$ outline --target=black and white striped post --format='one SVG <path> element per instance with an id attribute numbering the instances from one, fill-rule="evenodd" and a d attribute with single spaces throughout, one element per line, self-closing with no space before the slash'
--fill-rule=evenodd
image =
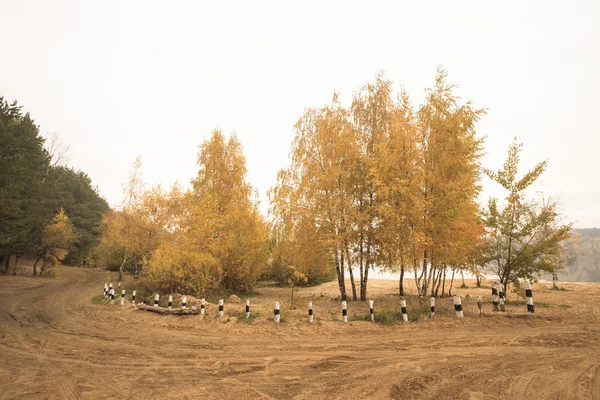
<path id="1" fill-rule="evenodd" d="M 245 310 L 246 314 L 246 318 L 247 320 L 250 316 L 250 301 L 248 298 L 246 301 L 246 308 Z"/>
<path id="2" fill-rule="evenodd" d="M 122 289 L 121 294 L 121 303 L 122 307 L 124 305 L 125 297 L 125 289 Z"/>
<path id="3" fill-rule="evenodd" d="M 156 293 L 154 299 L 154 305 L 156 308 L 159 304 L 159 299 L 160 297 L 158 293 Z"/>
<path id="4" fill-rule="evenodd" d="M 313 304 L 314 303 L 310 302 L 308 304 L 308 321 L 309 323 L 313 323 Z"/>
<path id="5" fill-rule="evenodd" d="M 169 295 L 168 302 L 168 308 L 171 309 L 172 307 L 172 301 L 173 303 L 172 295 Z"/>
<path id="6" fill-rule="evenodd" d="M 499 311 L 498 304 L 499 306 L 498 297 L 498 291 L 496 286 L 496 282 L 492 282 L 492 297 L 493 311 Z"/>
<path id="7" fill-rule="evenodd" d="M 459 296 L 455 296 L 454 299 L 454 305 L 456 317 L 461 318 L 463 317 L 463 312 L 461 299 Z"/>
<path id="8" fill-rule="evenodd" d="M 280 321 L 280 302 L 275 302 L 274 307 L 274 321 L 277 323 L 281 322 Z"/>
<path id="9" fill-rule="evenodd" d="M 500 311 L 505 312 L 505 299 L 504 288 L 502 284 L 501 283 L 498 285 L 499 291 L 499 297 Z"/>
<path id="10" fill-rule="evenodd" d="M 181 308 L 184 309 L 186 309 L 187 305 L 187 297 L 184 295 L 182 298 L 181 302 L 182 302 Z"/>
<path id="11" fill-rule="evenodd" d="M 430 318 L 432 318 L 435 314 L 435 297 L 431 297 L 430 300 Z"/>
<path id="12" fill-rule="evenodd" d="M 115 302 L 114 301 L 114 289 L 112 288 L 110 289 L 110 293 L 111 303 Z"/>
<path id="13" fill-rule="evenodd" d="M 532 294 L 532 288 L 530 282 L 526 282 L 525 285 L 525 291 L 527 306 L 527 311 L 531 313 L 534 313 L 534 306 Z"/>
<path id="14" fill-rule="evenodd" d="M 224 313 L 224 303 L 223 299 L 220 299 L 218 303 L 219 311 L 219 317 L 223 317 Z"/>
<path id="15" fill-rule="evenodd" d="M 104 286 L 104 297 L 107 298 L 108 294 L 108 283 L 105 283 Z"/>
<path id="16" fill-rule="evenodd" d="M 135 305 L 136 297 L 136 290 L 133 290 L 132 295 L 132 304 Z"/>
<path id="17" fill-rule="evenodd" d="M 109 283 L 107 295 L 107 298 L 110 298 L 110 295 L 113 288 L 113 284 L 111 283 Z"/>
<path id="18" fill-rule="evenodd" d="M 342 304 L 342 318 L 344 323 L 347 323 L 348 319 L 347 314 L 347 301 L 342 301 L 341 306 Z"/>
<path id="19" fill-rule="evenodd" d="M 404 322 L 408 322 L 408 317 L 407 313 L 406 300 L 401 300 L 401 308 L 403 320 Z"/>
<path id="20" fill-rule="evenodd" d="M 371 321 L 375 321 L 374 314 L 374 300 L 369 300 L 370 313 L 370 317 Z"/>
<path id="21" fill-rule="evenodd" d="M 200 314 L 203 315 L 205 314 L 205 300 L 203 297 L 201 300 L 201 305 Z"/>
<path id="22" fill-rule="evenodd" d="M 481 296 L 478 296 L 477 305 L 478 305 L 479 315 L 482 316 L 483 316 L 483 301 Z"/>

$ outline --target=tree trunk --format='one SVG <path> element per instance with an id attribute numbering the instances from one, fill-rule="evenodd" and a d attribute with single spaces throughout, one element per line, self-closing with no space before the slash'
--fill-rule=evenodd
<path id="1" fill-rule="evenodd" d="M 13 271 L 13 275 L 17 275 L 18 263 L 19 258 L 23 255 L 15 254 L 15 262 Z"/>
<path id="2" fill-rule="evenodd" d="M 428 253 L 426 248 L 424 251 L 423 265 L 420 280 L 420 285 L 419 296 L 422 297 L 426 295 L 426 285 L 428 266 Z"/>
<path id="3" fill-rule="evenodd" d="M 5 257 L 5 255 L 0 255 L 0 265 L 2 265 L 4 261 Z"/>
<path id="4" fill-rule="evenodd" d="M 294 304 L 294 286 L 292 283 L 291 290 L 291 308 L 292 310 L 295 309 Z"/>
<path id="5" fill-rule="evenodd" d="M 350 280 L 351 284 L 352 294 L 353 301 L 356 301 L 357 299 L 356 287 L 353 274 L 352 267 L 348 258 L 348 262 L 347 262 Z M 342 267 L 343 265 L 344 261 L 343 254 L 342 257 Z"/>
<path id="6" fill-rule="evenodd" d="M 434 263 L 433 259 L 430 259 L 429 272 L 426 278 L 424 287 L 423 296 L 427 296 L 427 294 L 429 290 L 430 285 L 432 282 L 434 274 L 436 271 L 436 267 L 434 267 Z"/>
<path id="7" fill-rule="evenodd" d="M 3 273 L 5 274 L 8 273 L 8 272 L 10 265 L 11 254 L 9 253 L 6 259 L 6 261 L 4 265 L 4 269 Z"/>
<path id="8" fill-rule="evenodd" d="M 464 275 L 464 271 L 462 270 L 461 269 L 462 282 L 462 286 L 466 286 L 465 281 Z"/>
<path id="9" fill-rule="evenodd" d="M 39 255 L 35 262 L 33 266 L 33 276 L 37 276 L 37 265 L 42 258 L 43 257 L 43 253 L 42 255 Z"/>
<path id="10" fill-rule="evenodd" d="M 127 255 L 125 251 L 124 259 L 119 267 L 119 273 L 118 280 L 121 281 L 123 280 L 123 268 L 127 258 Z"/>
<path id="11" fill-rule="evenodd" d="M 339 287 L 341 300 L 347 300 L 347 298 L 345 286 L 344 274 L 343 265 L 340 269 L 340 261 L 338 255 L 338 251 L 336 248 L 335 253 L 336 272 L 338 280 L 338 285 Z"/>
<path id="12" fill-rule="evenodd" d="M 452 293 L 453 283 L 455 274 L 455 270 L 453 267 L 452 274 L 451 283 L 449 288 L 449 292 L 448 292 L 450 297 L 454 296 L 453 295 Z"/>
<path id="13" fill-rule="evenodd" d="M 441 279 L 443 268 L 445 268 L 445 264 L 440 268 L 436 268 L 436 269 L 433 274 L 433 279 L 431 285 L 431 296 L 429 297 L 437 297 L 438 293 L 439 286 Z"/>
<path id="14" fill-rule="evenodd" d="M 361 301 L 366 301 L 367 297 L 367 291 L 368 275 L 369 267 L 367 264 L 365 267 L 364 276 L 364 280 L 361 285 Z"/>
<path id="15" fill-rule="evenodd" d="M 184 309 L 180 308 L 165 308 L 158 306 L 148 305 L 142 304 L 138 304 L 137 307 L 138 309 L 153 312 L 164 315 L 198 315 L 200 310 L 195 306 L 189 307 Z"/>
<path id="16" fill-rule="evenodd" d="M 480 274 L 478 273 L 476 273 L 476 285 L 479 289 L 481 286 L 481 281 Z"/>
<path id="17" fill-rule="evenodd" d="M 404 278 L 404 263 L 401 264 L 401 265 L 399 281 L 399 294 L 400 296 L 404 296 L 403 278 Z"/>
<path id="18" fill-rule="evenodd" d="M 420 283 L 422 278 L 423 272 L 422 270 L 420 274 L 419 275 L 418 270 L 419 263 L 417 259 L 413 259 L 414 264 L 413 266 L 415 277 L 415 284 L 417 289 L 418 295 L 419 296 L 421 296 L 421 288 Z"/>
<path id="19" fill-rule="evenodd" d="M 362 283 L 364 279 L 364 254 L 363 237 L 361 233 L 360 237 L 359 248 L 359 274 L 361 289 L 361 295 L 362 293 Z"/>
<path id="20" fill-rule="evenodd" d="M 44 259 L 42 263 L 42 267 L 41 267 L 39 275 L 42 276 L 44 275 L 46 268 L 47 262 L 45 258 Z"/>
<path id="21" fill-rule="evenodd" d="M 445 288 L 446 274 L 447 268 L 444 268 L 442 282 L 441 297 L 443 298 L 445 294 Z"/>
<path id="22" fill-rule="evenodd" d="M 446 268 L 446 265 L 443 265 L 438 274 L 438 276 L 436 280 L 436 285 L 434 295 L 431 297 L 438 297 L 440 286 L 442 282 L 442 275 Z"/>
<path id="23" fill-rule="evenodd" d="M 344 239 L 344 250 L 346 257 L 346 262 L 348 266 L 349 273 L 352 286 L 352 291 L 353 301 L 357 301 L 356 287 L 353 274 L 351 259 L 347 239 Z"/>
<path id="24" fill-rule="evenodd" d="M 363 275 L 363 279 L 361 280 L 360 293 L 360 300 L 362 301 L 366 301 L 367 294 L 367 290 L 368 276 L 371 260 L 370 250 L 371 248 L 371 240 L 369 236 L 367 244 L 367 255 L 365 259 L 365 267 Z"/>

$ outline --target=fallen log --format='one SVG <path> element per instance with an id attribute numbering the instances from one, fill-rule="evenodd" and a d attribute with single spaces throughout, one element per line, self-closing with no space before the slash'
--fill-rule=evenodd
<path id="1" fill-rule="evenodd" d="M 170 308 L 172 309 L 156 306 L 151 306 L 143 304 L 138 304 L 137 306 L 139 310 L 144 310 L 157 313 L 163 315 L 198 315 L 199 311 L 197 307 L 193 306 L 189 308 Z"/>

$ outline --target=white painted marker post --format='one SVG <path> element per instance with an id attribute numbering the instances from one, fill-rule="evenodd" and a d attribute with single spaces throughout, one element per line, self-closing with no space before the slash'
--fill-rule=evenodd
<path id="1" fill-rule="evenodd" d="M 492 297 L 493 311 L 499 311 L 498 304 L 498 293 L 496 285 L 496 282 L 492 282 Z"/>
<path id="2" fill-rule="evenodd" d="M 114 303 L 114 289 L 112 288 L 111 287 L 110 292 L 111 303 Z"/>
<path id="3" fill-rule="evenodd" d="M 499 297 L 500 311 L 504 312 L 505 310 L 505 297 L 502 283 L 498 285 L 499 291 Z"/>
<path id="4" fill-rule="evenodd" d="M 527 311 L 533 313 L 534 313 L 534 305 L 532 295 L 532 288 L 530 283 L 526 281 L 525 286 L 525 291 L 527 303 Z"/>
<path id="5" fill-rule="evenodd" d="M 200 314 L 203 315 L 205 314 L 205 300 L 203 297 L 201 300 L 201 305 Z"/>
<path id="6" fill-rule="evenodd" d="M 182 298 L 182 307 L 180 308 L 185 309 L 186 309 L 187 305 L 187 297 L 184 295 Z"/>
<path id="7" fill-rule="evenodd" d="M 218 303 L 219 307 L 219 317 L 223 317 L 224 313 L 224 303 L 223 299 L 220 299 Z"/>
<path id="8" fill-rule="evenodd" d="M 133 290 L 132 295 L 132 304 L 135 305 L 136 296 L 136 292 L 137 291 Z"/>
<path id="9" fill-rule="evenodd" d="M 104 288 L 104 297 L 107 298 L 108 294 L 108 283 L 105 283 Z"/>
<path id="10" fill-rule="evenodd" d="M 371 321 L 375 321 L 374 316 L 374 300 L 369 300 L 370 313 L 370 317 Z"/>
<path id="11" fill-rule="evenodd" d="M 169 295 L 168 302 L 168 308 L 171 309 L 172 307 L 172 295 Z"/>
<path id="12" fill-rule="evenodd" d="M 274 307 L 274 321 L 277 323 L 281 322 L 280 321 L 280 302 L 275 302 Z"/>
<path id="13" fill-rule="evenodd" d="M 250 316 L 250 301 L 248 298 L 246 301 L 246 318 L 247 320 Z"/>
<path id="14" fill-rule="evenodd" d="M 308 321 L 309 323 L 313 323 L 313 304 L 314 303 L 310 302 L 308 304 Z"/>
<path id="15" fill-rule="evenodd" d="M 154 301 L 154 305 L 156 308 L 159 304 L 159 299 L 160 297 L 158 293 L 156 295 L 155 293 Z"/>
<path id="16" fill-rule="evenodd" d="M 431 297 L 430 300 L 430 318 L 432 318 L 435 314 L 435 297 Z"/>
<path id="17" fill-rule="evenodd" d="M 408 317 L 407 313 L 406 300 L 401 300 L 401 305 L 403 321 L 406 322 L 408 322 Z"/>
<path id="18" fill-rule="evenodd" d="M 454 305 L 456 316 L 456 317 L 461 318 L 463 317 L 463 312 L 461 299 L 459 296 L 455 296 L 454 299 Z"/>
<path id="19" fill-rule="evenodd" d="M 342 314 L 343 322 L 346 323 L 347 323 L 347 301 L 342 301 L 341 306 L 342 304 Z"/>
<path id="20" fill-rule="evenodd" d="M 482 297 L 480 296 L 478 296 L 478 301 L 477 301 L 479 313 L 480 316 L 483 316 L 483 304 Z"/>
<path id="21" fill-rule="evenodd" d="M 125 297 L 125 290 L 123 289 L 121 293 L 121 303 L 122 307 L 124 305 Z"/>
<path id="22" fill-rule="evenodd" d="M 113 284 L 111 283 L 109 283 L 108 289 L 107 298 L 110 298 L 111 291 L 113 290 Z"/>

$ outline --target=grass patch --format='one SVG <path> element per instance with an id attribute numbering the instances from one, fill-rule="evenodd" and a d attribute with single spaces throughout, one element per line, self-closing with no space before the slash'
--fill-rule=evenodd
<path id="1" fill-rule="evenodd" d="M 402 313 L 397 311 L 375 311 L 374 316 L 375 322 L 385 325 L 391 325 L 403 321 L 402 317 Z M 370 321 L 370 313 L 365 314 L 359 314 L 348 317 L 350 322 L 357 321 Z M 410 314 L 409 319 L 410 321 Z"/>
<path id="2" fill-rule="evenodd" d="M 469 289 L 469 286 L 465 284 L 461 284 L 460 288 L 463 289 Z"/>
<path id="3" fill-rule="evenodd" d="M 241 322 L 249 324 L 255 319 L 260 316 L 260 313 L 253 313 L 251 312 L 249 317 L 247 318 L 246 319 L 246 314 L 245 312 L 241 312 L 239 313 L 234 313 L 233 316 L 237 318 L 238 322 Z"/>
<path id="4" fill-rule="evenodd" d="M 564 310 L 564 309 L 568 309 L 572 308 L 572 306 L 568 304 L 560 304 L 559 307 L 559 309 Z"/>
<path id="5" fill-rule="evenodd" d="M 517 306 L 526 306 L 526 300 L 512 300 L 508 301 L 504 301 L 506 305 Z M 546 302 L 536 301 L 534 299 L 534 305 L 535 307 L 548 308 L 552 308 L 552 305 Z"/>
<path id="6" fill-rule="evenodd" d="M 557 286 L 553 286 L 551 289 L 551 290 L 556 291 L 571 291 L 567 289 L 566 288 Z"/>
<path id="7" fill-rule="evenodd" d="M 400 324 L 404 323 L 400 305 L 396 302 L 392 305 L 386 303 L 377 307 L 377 302 L 374 315 L 375 322 L 385 325 Z M 430 318 L 430 307 L 428 299 L 420 301 L 417 297 L 403 297 L 407 302 L 407 314 L 409 322 L 417 322 L 421 320 Z M 455 315 L 453 305 L 447 303 L 452 300 L 446 297 L 442 299 L 438 298 L 434 318 L 439 317 L 451 317 Z M 349 316 L 350 321 L 370 321 L 370 313 L 366 312 Z M 462 307 L 466 307 L 469 303 L 465 302 Z"/>
<path id="8" fill-rule="evenodd" d="M 104 296 L 105 295 L 99 295 L 92 297 L 92 299 L 91 300 L 93 304 L 105 304 L 106 300 Z"/>
<path id="9" fill-rule="evenodd" d="M 355 321 L 370 321 L 370 313 L 368 314 L 358 314 L 350 316 L 349 315 L 349 320 L 350 322 Z"/>

